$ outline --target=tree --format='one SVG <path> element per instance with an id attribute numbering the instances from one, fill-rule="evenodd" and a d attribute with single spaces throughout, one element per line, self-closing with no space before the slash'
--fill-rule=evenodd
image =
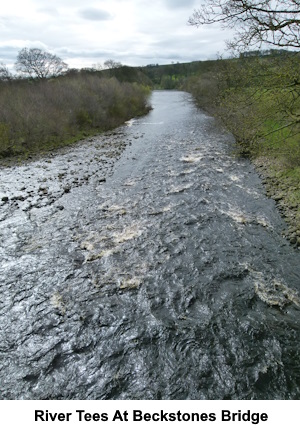
<path id="1" fill-rule="evenodd" d="M 12 75 L 9 71 L 7 67 L 4 63 L 0 63 L 0 81 L 8 81 L 12 80 Z"/>
<path id="2" fill-rule="evenodd" d="M 55 55 L 37 48 L 23 48 L 18 54 L 16 63 L 15 64 L 16 70 L 27 76 L 40 79 L 47 78 L 60 75 L 68 69 L 67 64 L 62 61 L 62 59 Z"/>
<path id="3" fill-rule="evenodd" d="M 104 66 L 108 69 L 113 69 L 122 67 L 122 64 L 119 62 L 115 61 L 111 59 L 109 59 L 104 62 Z"/>
<path id="4" fill-rule="evenodd" d="M 208 0 L 203 3 L 199 9 L 194 10 L 193 14 L 189 19 L 188 24 L 198 27 L 206 24 L 221 23 L 223 28 L 230 28 L 235 30 L 235 38 L 231 41 L 227 42 L 228 48 L 240 51 L 255 45 L 261 46 L 264 43 L 278 47 L 287 48 L 287 47 L 300 48 L 300 0 L 212 0 Z"/>
<path id="5" fill-rule="evenodd" d="M 92 64 L 92 70 L 97 71 L 102 71 L 103 69 L 103 65 L 99 62 Z"/>

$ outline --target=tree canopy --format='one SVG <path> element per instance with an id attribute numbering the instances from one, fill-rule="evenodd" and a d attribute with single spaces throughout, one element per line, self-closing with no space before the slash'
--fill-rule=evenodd
<path id="1" fill-rule="evenodd" d="M 122 64 L 121 63 L 111 59 L 109 59 L 104 62 L 104 67 L 108 69 L 113 69 L 122 67 Z"/>
<path id="2" fill-rule="evenodd" d="M 35 78 L 41 79 L 59 75 L 66 71 L 68 67 L 67 64 L 62 61 L 62 59 L 55 55 L 37 48 L 23 48 L 18 54 L 16 63 L 15 64 L 16 70 L 22 74 Z"/>
<path id="3" fill-rule="evenodd" d="M 300 0 L 206 0 L 199 8 L 194 10 L 193 14 L 189 19 L 188 24 L 199 27 L 206 24 L 221 23 L 222 27 L 234 29 L 235 33 L 235 37 L 231 41 L 227 42 L 228 47 L 240 51 L 256 45 L 260 46 L 264 43 L 278 47 L 285 48 L 289 47 L 294 48 L 300 48 Z"/>

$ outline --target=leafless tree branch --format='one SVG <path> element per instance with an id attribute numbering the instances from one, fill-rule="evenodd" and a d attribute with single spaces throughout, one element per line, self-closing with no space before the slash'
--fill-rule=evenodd
<path id="1" fill-rule="evenodd" d="M 17 60 L 15 64 L 16 70 L 22 74 L 35 78 L 41 79 L 59 75 L 66 71 L 68 67 L 66 63 L 62 61 L 59 57 L 55 55 L 37 48 L 23 48 L 18 54 Z"/>
<path id="2" fill-rule="evenodd" d="M 189 19 L 188 24 L 197 27 L 208 24 L 219 23 L 225 28 L 235 29 L 236 34 L 233 40 L 228 43 L 228 47 L 239 51 L 244 50 L 252 46 L 260 46 L 264 43 L 275 46 L 285 48 L 289 47 L 296 48 L 300 48 L 300 1 L 294 0 L 206 0 L 199 8 L 195 10 Z"/>

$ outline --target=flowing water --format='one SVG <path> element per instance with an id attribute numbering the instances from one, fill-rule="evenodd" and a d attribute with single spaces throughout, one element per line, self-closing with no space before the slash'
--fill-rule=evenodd
<path id="1" fill-rule="evenodd" d="M 132 120 L 112 133 L 100 136 L 48 159 L 17 167 L 2 168 L 0 175 L 1 332 L 0 337 L 0 396 L 4 399 L 300 399 L 299 314 L 300 298 L 300 254 L 280 235 L 285 226 L 272 200 L 266 197 L 259 177 L 248 160 L 238 159 L 232 154 L 233 140 L 209 117 L 196 108 L 190 95 L 180 92 L 154 92 L 152 99 L 153 110 L 145 117 Z"/>

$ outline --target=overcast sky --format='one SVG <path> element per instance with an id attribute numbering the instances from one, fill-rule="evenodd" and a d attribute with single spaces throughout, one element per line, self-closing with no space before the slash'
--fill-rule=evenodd
<path id="1" fill-rule="evenodd" d="M 224 52 L 224 41 L 230 35 L 214 27 L 196 28 L 187 25 L 187 20 L 202 0 L 17 0 L 8 0 L 1 3 L 0 20 L 0 60 L 11 68 L 15 62 L 18 51 L 24 47 L 37 47 L 48 51 L 61 57 L 69 66 L 78 68 L 89 67 L 96 63 L 102 63 L 108 59 L 119 61 L 123 64 L 135 66 L 151 64 L 168 64 L 172 62 L 185 62 L 216 58 L 217 54 Z"/>

